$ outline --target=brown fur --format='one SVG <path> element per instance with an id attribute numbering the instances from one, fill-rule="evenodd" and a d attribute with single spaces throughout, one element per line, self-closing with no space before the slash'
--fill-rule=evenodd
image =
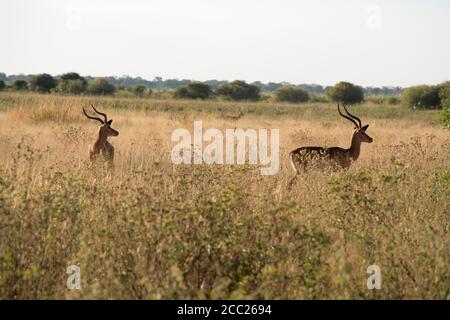
<path id="1" fill-rule="evenodd" d="M 115 130 L 107 123 L 99 127 L 98 137 L 91 143 L 89 147 L 89 151 L 88 155 L 90 160 L 95 160 L 98 155 L 102 155 L 108 162 L 112 163 L 114 159 L 114 148 L 107 140 L 109 136 L 118 136 L 119 133 Z"/>
<path id="2" fill-rule="evenodd" d="M 93 105 L 91 105 L 92 109 L 99 115 L 103 116 L 103 120 L 98 117 L 89 116 L 85 111 L 84 106 L 82 109 L 85 116 L 90 119 L 98 121 L 101 123 L 98 134 L 97 138 L 89 145 L 89 149 L 88 156 L 91 161 L 95 160 L 100 154 L 106 159 L 111 166 L 114 159 L 114 148 L 107 140 L 109 136 L 118 136 L 119 132 L 115 130 L 111 127 L 112 120 L 107 120 L 107 115 L 101 112 L 97 111 Z"/>
<path id="3" fill-rule="evenodd" d="M 360 154 L 361 142 L 371 143 L 373 139 L 365 133 L 365 130 L 361 129 L 357 129 L 353 133 L 350 147 L 346 149 L 338 147 L 332 147 L 328 148 L 324 147 L 301 147 L 291 151 L 289 155 L 292 167 L 297 174 L 301 169 L 306 170 L 307 166 L 316 161 L 319 162 L 324 162 L 320 160 L 326 160 L 327 164 L 347 169 L 349 168 L 352 162 L 357 160 Z"/>
<path id="4" fill-rule="evenodd" d="M 365 133 L 369 125 L 361 126 L 361 120 L 357 117 L 350 114 L 344 105 L 347 115 L 342 114 L 338 105 L 338 111 L 341 116 L 351 121 L 355 125 L 355 129 L 352 135 L 351 144 L 349 148 L 331 147 L 301 147 L 291 151 L 289 155 L 291 164 L 296 174 L 288 183 L 288 188 L 291 188 L 296 179 L 297 176 L 300 171 L 306 171 L 307 167 L 313 164 L 321 166 L 326 165 L 336 169 L 342 168 L 347 169 L 351 166 L 352 162 L 356 161 L 360 155 L 361 143 L 370 143 L 374 140 Z"/>

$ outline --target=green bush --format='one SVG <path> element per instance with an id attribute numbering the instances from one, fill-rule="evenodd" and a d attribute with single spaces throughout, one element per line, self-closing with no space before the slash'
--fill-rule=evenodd
<path id="1" fill-rule="evenodd" d="M 275 93 L 275 97 L 277 101 L 284 102 L 292 102 L 294 103 L 305 102 L 309 100 L 309 95 L 306 91 L 301 88 L 290 85 L 286 86 L 284 86 L 279 88 Z"/>
<path id="2" fill-rule="evenodd" d="M 400 99 L 398 97 L 394 96 L 391 96 L 387 98 L 387 103 L 390 105 L 396 105 L 400 103 Z"/>
<path id="3" fill-rule="evenodd" d="M 62 75 L 61 76 L 58 85 L 56 89 L 57 92 L 69 94 L 80 94 L 86 91 L 87 83 L 87 81 L 77 73 L 73 72 L 69 72 Z"/>
<path id="4" fill-rule="evenodd" d="M 13 82 L 12 88 L 15 90 L 20 91 L 24 91 L 28 89 L 28 83 L 26 81 L 22 80 L 17 80 Z"/>
<path id="5" fill-rule="evenodd" d="M 98 77 L 100 78 L 96 78 L 89 83 L 87 87 L 87 91 L 91 94 L 94 95 L 109 95 L 114 93 L 115 89 L 116 88 L 105 79 L 106 78 Z"/>
<path id="6" fill-rule="evenodd" d="M 419 86 L 413 86 L 406 89 L 403 93 L 402 98 L 402 102 L 405 106 L 413 108 L 422 109 L 435 109 L 441 107 L 441 100 L 439 95 L 440 87 L 436 86 L 421 85 Z"/>
<path id="7" fill-rule="evenodd" d="M 362 102 L 364 99 L 363 89 L 360 87 L 348 82 L 340 82 L 330 89 L 328 93 L 332 101 L 339 102 L 345 104 L 354 104 Z"/>
<path id="8" fill-rule="evenodd" d="M 237 80 L 230 83 L 223 84 L 217 89 L 217 93 L 222 96 L 228 99 L 239 101 L 240 100 L 250 100 L 255 101 L 260 99 L 260 88 L 254 85 L 248 84 L 244 81 Z"/>
<path id="9" fill-rule="evenodd" d="M 310 102 L 323 103 L 329 103 L 330 101 L 330 100 L 329 96 L 322 94 L 311 94 L 309 100 Z"/>
<path id="10" fill-rule="evenodd" d="M 86 84 L 80 79 L 76 80 L 66 80 L 60 81 L 56 89 L 57 91 L 61 93 L 72 94 L 80 94 L 86 91 Z"/>
<path id="11" fill-rule="evenodd" d="M 209 85 L 199 82 L 194 82 L 190 83 L 186 86 L 182 86 L 177 88 L 174 93 L 174 97 L 177 98 L 200 99 L 205 99 L 209 98 L 211 94 L 211 90 L 209 86 Z"/>
<path id="12" fill-rule="evenodd" d="M 443 110 L 441 110 L 439 115 L 440 121 L 441 124 L 445 127 L 449 129 L 450 129 L 450 108 L 443 108 Z"/>
<path id="13" fill-rule="evenodd" d="M 449 109 L 450 107 L 450 82 L 446 82 L 439 85 L 439 92 L 440 104 L 442 108 L 446 108 Z"/>
<path id="14" fill-rule="evenodd" d="M 81 80 L 85 86 L 86 84 L 87 86 L 87 81 L 77 73 L 73 72 L 69 72 L 64 74 L 60 77 L 62 81 L 77 80 Z"/>
<path id="15" fill-rule="evenodd" d="M 2 80 L 0 80 L 0 91 L 4 90 L 6 86 L 5 82 Z"/>
<path id="16" fill-rule="evenodd" d="M 135 95 L 139 97 L 145 96 L 144 95 L 146 89 L 146 87 L 142 85 L 136 85 L 131 88 L 131 90 L 134 94 Z"/>
<path id="17" fill-rule="evenodd" d="M 447 82 L 440 85 L 440 90 L 439 95 L 441 102 L 441 106 L 443 110 L 440 113 L 440 121 L 444 126 L 445 127 L 450 129 L 450 82 Z"/>
<path id="18" fill-rule="evenodd" d="M 51 75 L 47 74 L 43 74 L 35 75 L 30 79 L 29 86 L 32 91 L 35 91 L 43 93 L 48 93 L 57 86 L 57 82 Z"/>

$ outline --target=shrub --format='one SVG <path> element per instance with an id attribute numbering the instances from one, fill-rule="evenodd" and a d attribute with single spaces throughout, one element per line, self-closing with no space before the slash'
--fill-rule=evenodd
<path id="1" fill-rule="evenodd" d="M 62 75 L 61 76 L 61 80 L 64 81 L 77 80 L 81 80 L 84 85 L 87 85 L 87 81 L 77 73 L 73 72 L 68 72 L 70 73 L 66 73 Z"/>
<path id="2" fill-rule="evenodd" d="M 445 108 L 450 109 L 450 82 L 446 82 L 439 85 L 439 93 L 440 103 L 441 107 L 445 109 Z"/>
<path id="3" fill-rule="evenodd" d="M 446 128 L 450 129 L 450 108 L 442 108 L 444 109 L 440 111 L 439 117 L 440 119 L 440 123 Z"/>
<path id="4" fill-rule="evenodd" d="M 209 86 L 209 85 L 199 82 L 194 82 L 190 83 L 186 86 L 182 86 L 177 88 L 174 93 L 174 97 L 179 98 L 200 99 L 205 99 L 209 98 L 211 94 L 211 90 Z"/>
<path id="5" fill-rule="evenodd" d="M 445 127 L 450 129 L 450 82 L 446 82 L 441 85 L 440 86 L 439 96 L 441 101 L 440 102 L 441 106 L 443 109 L 440 113 L 440 121 L 444 126 Z"/>
<path id="6" fill-rule="evenodd" d="M 0 91 L 4 90 L 6 86 L 5 82 L 2 80 L 0 80 Z"/>
<path id="7" fill-rule="evenodd" d="M 286 102 L 292 102 L 294 103 L 305 102 L 309 100 L 309 95 L 306 91 L 301 88 L 295 87 L 296 86 L 287 85 L 289 86 L 284 86 L 280 88 L 275 92 L 275 96 L 277 101 Z"/>
<path id="8" fill-rule="evenodd" d="M 72 94 L 80 94 L 86 91 L 87 83 L 87 81 L 77 73 L 73 72 L 69 72 L 62 75 L 61 76 L 56 90 L 59 92 L 63 93 Z"/>
<path id="9" fill-rule="evenodd" d="M 440 86 L 435 86 L 421 85 L 407 88 L 404 92 L 402 96 L 402 101 L 404 105 L 412 108 L 425 109 L 433 109 L 440 108 L 440 95 L 439 97 Z"/>
<path id="10" fill-rule="evenodd" d="M 400 103 L 400 99 L 398 97 L 394 96 L 391 96 L 387 98 L 387 103 L 390 105 L 396 105 Z"/>
<path id="11" fill-rule="evenodd" d="M 49 93 L 50 91 L 51 90 L 55 88 L 57 84 L 57 82 L 51 75 L 47 74 L 43 73 L 45 74 L 41 74 L 33 76 L 30 80 L 29 85 L 31 90 L 43 93 Z"/>
<path id="12" fill-rule="evenodd" d="M 331 99 L 336 102 L 340 102 L 344 104 L 354 104 L 362 102 L 364 99 L 363 89 L 360 87 L 348 82 L 340 82 L 330 89 L 328 93 Z"/>
<path id="13" fill-rule="evenodd" d="M 86 84 L 80 79 L 76 80 L 66 80 L 60 81 L 56 89 L 58 92 L 70 94 L 80 94 L 86 91 Z"/>
<path id="14" fill-rule="evenodd" d="M 115 87 L 111 84 L 104 78 L 98 77 L 100 78 L 96 78 L 89 83 L 87 87 L 87 91 L 91 94 L 96 95 L 109 95 L 114 93 L 115 89 Z"/>
<path id="15" fill-rule="evenodd" d="M 17 80 L 13 82 L 12 88 L 15 90 L 19 91 L 23 91 L 28 89 L 28 83 L 26 81 L 22 80 Z"/>
<path id="16" fill-rule="evenodd" d="M 139 97 L 142 97 L 144 95 L 146 88 L 146 87 L 142 85 L 136 85 L 131 88 L 131 90 L 134 94 L 135 95 Z"/>
<path id="17" fill-rule="evenodd" d="M 311 96 L 310 94 L 309 100 L 310 102 L 325 103 L 329 103 L 330 101 L 330 100 L 329 96 L 322 94 L 312 94 Z"/>
<path id="18" fill-rule="evenodd" d="M 260 90 L 257 86 L 248 84 L 244 81 L 237 80 L 230 83 L 222 84 L 217 90 L 218 94 L 232 100 L 251 100 L 255 101 L 260 99 Z"/>

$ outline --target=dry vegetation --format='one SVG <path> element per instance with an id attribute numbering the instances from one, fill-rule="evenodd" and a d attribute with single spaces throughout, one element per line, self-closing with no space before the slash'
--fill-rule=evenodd
<path id="1" fill-rule="evenodd" d="M 349 146 L 352 126 L 337 115 L 334 105 L 293 105 L 267 102 L 244 103 L 78 97 L 1 93 L 0 99 L 0 298 L 100 298 L 104 299 L 253 298 L 270 299 L 337 298 L 450 299 L 449 251 L 450 211 L 450 133 L 433 123 L 436 115 L 433 111 L 412 111 L 398 107 L 364 105 L 351 109 L 370 125 L 368 132 L 374 139 L 374 144 L 364 145 L 359 161 L 347 172 L 311 172 L 301 177 L 290 192 L 286 188 L 293 171 L 287 164 L 287 153 L 294 147 L 308 144 Z M 194 119 L 203 119 L 204 127 L 233 128 L 236 122 L 220 119 L 219 108 L 235 115 L 240 107 L 246 115 L 237 122 L 239 128 L 280 128 L 282 167 L 276 176 L 261 176 L 256 168 L 249 166 L 173 166 L 170 161 L 170 134 L 174 128 L 192 128 Z M 116 149 L 115 169 L 112 174 L 100 166 L 93 170 L 86 170 L 87 146 L 96 133 L 96 123 L 81 116 L 80 107 L 92 101 L 101 109 L 107 111 L 120 135 L 111 140 Z M 77 263 L 81 269 L 82 289 L 71 291 L 66 288 L 66 266 Z M 382 272 L 382 290 L 366 289 L 367 267 L 373 264 L 379 265 Z"/>

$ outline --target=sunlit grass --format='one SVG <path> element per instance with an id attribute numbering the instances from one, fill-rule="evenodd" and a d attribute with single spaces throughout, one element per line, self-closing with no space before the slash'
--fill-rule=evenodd
<path id="1" fill-rule="evenodd" d="M 290 192 L 286 186 L 293 173 L 287 161 L 287 154 L 292 148 L 302 145 L 349 146 L 352 126 L 337 115 L 333 104 L 294 105 L 264 102 L 254 103 L 77 97 L 1 93 L 0 98 L 0 298 L 118 298 L 122 299 L 235 298 L 289 299 L 330 298 L 448 299 L 450 294 L 449 252 L 450 210 L 450 133 L 434 123 L 436 112 L 421 112 L 395 107 L 365 104 L 352 109 L 369 126 L 368 133 L 375 139 L 372 145 L 363 145 L 361 157 L 348 172 L 313 171 L 301 176 Z M 171 133 L 175 128 L 192 129 L 194 119 L 203 119 L 205 128 L 280 128 L 281 171 L 275 176 L 261 176 L 256 168 L 249 166 L 173 166 L 170 161 Z M 110 140 L 117 150 L 114 172 L 100 165 L 91 170 L 87 170 L 87 146 L 96 134 L 97 123 L 82 117 L 81 106 L 91 102 L 108 113 L 120 135 Z M 81 269 L 82 290 L 69 291 L 66 287 L 66 267 L 77 263 Z M 380 266 L 382 274 L 382 290 L 372 290 L 366 288 L 367 267 L 373 264 Z M 220 119 L 221 109 L 227 114 L 236 114 L 241 108 L 246 114 L 238 122 Z"/>

